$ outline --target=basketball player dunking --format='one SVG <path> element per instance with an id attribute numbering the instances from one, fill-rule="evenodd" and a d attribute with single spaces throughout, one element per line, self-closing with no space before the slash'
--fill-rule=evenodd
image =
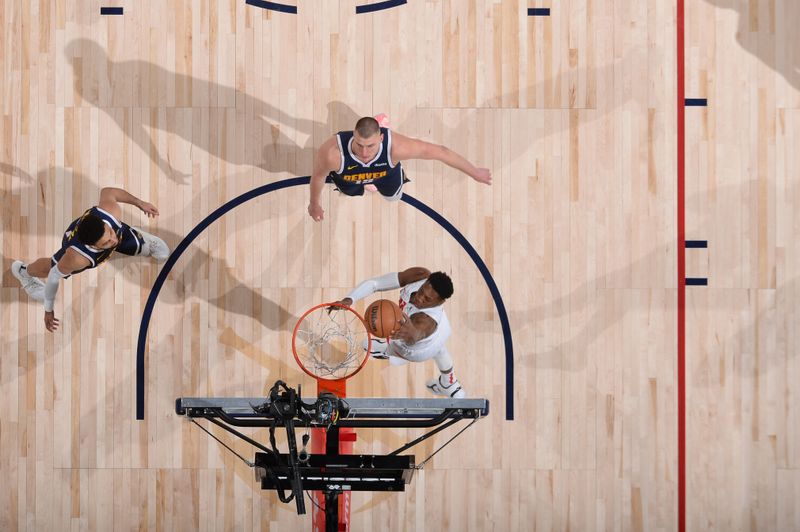
<path id="1" fill-rule="evenodd" d="M 359 196 L 364 194 L 364 185 L 372 184 L 387 200 L 397 200 L 401 197 L 403 184 L 405 180 L 400 161 L 410 159 L 438 160 L 465 173 L 480 183 L 491 184 L 491 173 L 489 169 L 476 167 L 462 156 L 448 148 L 398 134 L 385 127 L 381 127 L 375 118 L 365 117 L 359 119 L 353 131 L 341 131 L 323 143 L 316 154 L 310 184 L 310 200 L 307 213 L 317 222 L 323 219 L 324 211 L 319 201 L 326 176 L 330 176 L 339 191 L 348 196 Z"/>
<path id="2" fill-rule="evenodd" d="M 422 267 L 413 267 L 400 272 L 394 272 L 363 281 L 338 303 L 348 306 L 376 292 L 401 288 L 398 303 L 405 317 L 400 328 L 388 341 L 373 337 L 371 354 L 374 358 L 387 359 L 395 366 L 411 362 L 422 362 L 433 358 L 441 374 L 425 383 L 433 394 L 454 398 L 462 398 L 467 396 L 455 376 L 453 360 L 445 344 L 451 333 L 450 325 L 443 307 L 444 302 L 453 294 L 453 285 L 449 276 L 442 272 L 432 272 Z"/>

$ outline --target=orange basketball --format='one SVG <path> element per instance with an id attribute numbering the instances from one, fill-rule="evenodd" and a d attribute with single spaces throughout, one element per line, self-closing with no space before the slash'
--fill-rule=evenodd
<path id="1" fill-rule="evenodd" d="M 399 307 L 395 302 L 385 299 L 380 299 L 370 304 L 367 308 L 364 315 L 364 319 L 371 334 L 378 337 L 385 338 L 389 337 L 400 328 L 402 317 L 402 313 Z"/>

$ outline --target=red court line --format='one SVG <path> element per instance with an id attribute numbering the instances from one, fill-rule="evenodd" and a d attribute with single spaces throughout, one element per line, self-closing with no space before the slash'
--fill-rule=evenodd
<path id="1" fill-rule="evenodd" d="M 677 244 L 678 248 L 677 334 L 678 426 L 678 532 L 686 532 L 686 474 L 685 385 L 685 353 L 686 349 L 685 328 L 685 133 L 685 104 L 684 39 L 684 0 L 677 0 L 676 24 L 677 28 L 677 178 Z"/>

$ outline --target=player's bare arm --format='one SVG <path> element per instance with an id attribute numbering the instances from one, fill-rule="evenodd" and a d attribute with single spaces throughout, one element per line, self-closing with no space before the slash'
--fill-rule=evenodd
<path id="1" fill-rule="evenodd" d="M 409 284 L 425 279 L 430 276 L 430 270 L 423 267 L 412 267 L 398 273 L 398 278 L 401 288 Z"/>
<path id="2" fill-rule="evenodd" d="M 45 309 L 44 318 L 45 326 L 48 331 L 53 332 L 58 329 L 60 322 L 55 316 L 53 306 L 59 283 L 61 278 L 65 277 L 90 265 L 90 261 L 71 248 L 66 250 L 64 255 L 55 266 L 52 267 L 47 277 L 47 282 L 45 288 Z"/>
<path id="3" fill-rule="evenodd" d="M 327 175 L 331 172 L 338 170 L 340 163 L 340 154 L 337 141 L 335 137 L 331 137 L 320 146 L 315 157 L 313 170 L 310 181 L 310 198 L 308 208 L 309 215 L 316 221 L 321 221 L 324 217 L 324 211 L 320 202 L 321 193 L 323 189 Z"/>
<path id="4" fill-rule="evenodd" d="M 412 267 L 397 273 L 397 280 L 400 288 L 412 283 L 426 278 L 430 275 L 430 271 L 426 268 L 422 267 Z M 385 274 L 387 275 L 365 281 L 362 285 L 366 282 L 372 286 L 365 286 L 363 291 L 357 289 L 353 291 L 364 297 L 370 295 L 376 291 L 382 291 L 391 289 L 395 289 L 395 284 L 387 278 L 392 274 Z M 352 297 L 344 297 L 336 303 L 346 306 L 351 306 L 354 302 Z"/>
<path id="5" fill-rule="evenodd" d="M 408 345 L 412 345 L 421 340 L 433 334 L 437 327 L 436 321 L 426 314 L 419 312 L 409 317 L 404 313 L 404 320 L 399 330 L 392 335 L 392 339 L 402 341 Z"/>
<path id="6" fill-rule="evenodd" d="M 118 219 L 121 219 L 121 209 L 118 203 L 126 203 L 137 207 L 149 217 L 153 218 L 159 215 L 158 209 L 152 204 L 144 201 L 122 189 L 114 187 L 106 187 L 101 190 L 98 207 L 108 212 Z"/>
<path id="7" fill-rule="evenodd" d="M 392 161 L 399 161 L 411 159 L 437 160 L 468 175 L 478 182 L 490 185 L 492 178 L 490 170 L 486 168 L 478 168 L 462 156 L 447 147 L 408 137 L 392 132 Z"/>

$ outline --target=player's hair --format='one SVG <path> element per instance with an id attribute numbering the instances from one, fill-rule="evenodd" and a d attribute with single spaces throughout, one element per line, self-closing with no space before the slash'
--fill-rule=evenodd
<path id="1" fill-rule="evenodd" d="M 439 271 L 430 274 L 428 281 L 441 298 L 445 300 L 452 296 L 454 290 L 452 280 L 446 273 Z"/>
<path id="2" fill-rule="evenodd" d="M 378 122 L 375 118 L 371 117 L 361 117 L 357 122 L 355 128 L 355 132 L 357 132 L 359 136 L 366 139 L 380 132 L 380 127 Z"/>
<path id="3" fill-rule="evenodd" d="M 87 214 L 79 221 L 77 228 L 77 237 L 84 245 L 92 245 L 102 238 L 105 231 L 105 223 L 98 217 L 92 214 Z"/>

